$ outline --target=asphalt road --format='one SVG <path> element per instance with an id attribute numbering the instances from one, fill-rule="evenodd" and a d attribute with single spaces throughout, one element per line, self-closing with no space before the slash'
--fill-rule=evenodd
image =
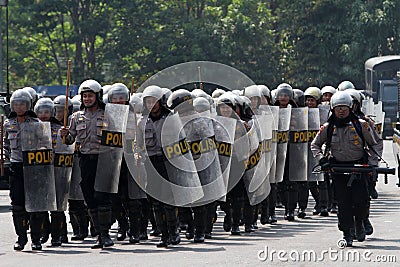
<path id="1" fill-rule="evenodd" d="M 114 247 L 101 250 L 93 250 L 89 247 L 94 243 L 94 239 L 89 238 L 84 241 L 74 241 L 57 248 L 53 248 L 46 244 L 41 252 L 31 252 L 29 241 L 23 252 L 16 252 L 12 250 L 16 237 L 13 227 L 11 214 L 9 210 L 9 202 L 8 191 L 0 190 L 0 266 L 7 266 L 156 266 L 266 266 L 379 266 L 399 266 L 400 260 L 400 188 L 396 186 L 398 176 L 389 176 L 389 184 L 383 184 L 383 177 L 379 178 L 377 188 L 379 192 L 379 198 L 372 201 L 371 220 L 374 227 L 374 233 L 364 242 L 353 242 L 354 248 L 340 249 L 337 244 L 342 236 L 337 227 L 337 217 L 333 214 L 328 217 L 314 216 L 310 215 L 313 205 L 311 198 L 309 203 L 308 214 L 305 219 L 298 219 L 294 222 L 283 221 L 283 209 L 278 209 L 278 223 L 274 225 L 259 225 L 260 229 L 255 233 L 232 236 L 222 230 L 223 211 L 219 213 L 219 217 L 214 229 L 213 239 L 203 244 L 196 244 L 185 239 L 183 235 L 181 244 L 165 249 L 156 248 L 157 238 L 152 238 L 137 245 L 129 245 L 128 240 L 121 242 L 116 241 Z M 391 141 L 385 141 L 384 158 L 389 162 L 390 166 L 395 166 Z M 114 224 L 111 235 L 115 240 L 116 230 L 116 224 Z"/>

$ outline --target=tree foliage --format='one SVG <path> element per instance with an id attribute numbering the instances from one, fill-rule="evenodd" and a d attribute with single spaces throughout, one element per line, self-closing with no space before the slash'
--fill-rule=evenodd
<path id="1" fill-rule="evenodd" d="M 328 84 L 335 86 L 342 80 L 351 80 L 360 88 L 364 87 L 364 61 L 374 56 L 400 53 L 400 2 L 392 0 L 361 1 L 339 0 L 290 1 L 286 0 L 263 1 L 259 0 L 157 0 L 153 1 L 139 0 L 132 1 L 68 0 L 63 1 L 49 0 L 9 0 L 9 68 L 11 88 L 18 88 L 24 86 L 65 84 L 67 60 L 72 59 L 72 83 L 79 84 L 83 79 L 94 78 L 104 84 L 118 82 L 129 83 L 132 76 L 139 84 L 158 71 L 178 63 L 197 60 L 217 61 L 239 69 L 255 81 L 273 88 L 284 80 L 301 89 L 314 85 L 321 87 Z"/>

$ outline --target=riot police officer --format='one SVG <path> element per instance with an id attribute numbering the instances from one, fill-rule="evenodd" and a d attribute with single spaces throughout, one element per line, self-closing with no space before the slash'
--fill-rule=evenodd
<path id="1" fill-rule="evenodd" d="M 13 93 L 10 100 L 11 110 L 9 117 L 4 124 L 5 133 L 3 142 L 4 156 L 11 160 L 10 187 L 10 194 L 14 227 L 18 238 L 13 249 L 18 251 L 23 250 L 27 242 L 28 220 L 31 230 L 30 232 L 32 241 L 32 250 L 41 250 L 42 246 L 40 242 L 41 234 L 41 229 L 44 219 L 45 213 L 41 212 L 35 212 L 27 213 L 25 206 L 25 190 L 24 181 L 23 158 L 21 139 L 21 128 L 25 123 L 38 122 L 36 114 L 32 111 L 32 99 L 28 91 L 20 89 Z"/>
<path id="2" fill-rule="evenodd" d="M 163 97 L 164 91 L 158 86 L 152 85 L 145 88 L 142 95 L 144 110 L 142 116 L 138 122 L 138 138 L 135 142 L 135 156 L 138 161 L 144 160 L 147 166 L 152 165 L 159 175 L 168 180 L 168 174 L 165 166 L 166 156 L 163 154 L 161 142 L 161 130 L 169 111 L 165 106 L 166 102 Z M 164 203 L 151 196 L 148 196 L 154 210 L 154 215 L 157 226 L 161 233 L 161 239 L 156 247 L 166 247 L 171 244 L 176 245 L 180 243 L 180 236 L 177 228 L 178 224 L 177 207 Z M 146 167 L 148 170 L 150 167 Z"/>
<path id="3" fill-rule="evenodd" d="M 81 110 L 75 113 L 71 117 L 69 128 L 62 128 L 61 131 L 62 136 L 66 136 L 66 143 L 71 144 L 76 140 L 79 144 L 81 177 L 82 177 L 81 186 L 85 201 L 88 207 L 88 211 L 93 223 L 94 227 L 99 234 L 97 242 L 92 248 L 94 249 L 113 246 L 114 244 L 109 235 L 109 230 L 111 226 L 112 222 L 111 197 L 109 193 L 97 192 L 94 188 L 101 136 L 101 131 L 103 124 L 105 105 L 102 101 L 102 87 L 96 80 L 86 80 L 80 86 L 78 92 L 81 96 Z"/>
<path id="4" fill-rule="evenodd" d="M 329 118 L 327 123 L 323 125 L 311 145 L 314 156 L 319 158 L 321 166 L 328 166 L 330 162 L 342 164 L 364 164 L 368 163 L 368 156 L 364 148 L 366 146 L 371 146 L 377 144 L 369 124 L 365 121 L 357 118 L 351 110 L 352 104 L 352 98 L 347 92 L 338 92 L 331 98 L 331 106 L 333 113 Z M 352 246 L 353 239 L 352 228 L 355 228 L 355 234 L 358 241 L 365 241 L 365 230 L 362 221 L 368 216 L 369 204 L 369 196 L 367 186 L 367 178 L 363 175 L 355 176 L 346 174 L 332 173 L 335 190 L 338 203 L 338 212 L 339 230 L 341 230 L 348 246 Z M 325 151 L 321 150 L 324 143 L 326 146 Z M 354 225 L 354 218 L 357 223 Z"/>

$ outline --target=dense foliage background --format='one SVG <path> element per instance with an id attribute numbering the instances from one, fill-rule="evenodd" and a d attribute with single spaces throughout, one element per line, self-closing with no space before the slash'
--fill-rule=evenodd
<path id="1" fill-rule="evenodd" d="M 78 84 L 86 78 L 98 79 L 102 84 L 121 82 L 129 85 L 132 76 L 138 85 L 158 71 L 175 64 L 195 60 L 210 60 L 230 65 L 245 73 L 257 83 L 261 83 L 273 88 L 283 81 L 291 83 L 294 87 L 304 89 L 311 85 L 321 86 L 329 84 L 336 86 L 342 80 L 349 79 L 361 90 L 364 86 L 364 63 L 367 58 L 380 55 L 400 54 L 400 1 L 394 0 L 298 0 L 294 1 L 284 0 L 261 1 L 257 0 L 134 0 L 130 1 L 122 0 L 101 1 L 95 0 L 9 0 L 9 62 L 10 86 L 11 90 L 25 86 L 66 84 L 67 59 L 72 59 L 71 84 Z M 3 6 L 1 19 L 3 35 L 5 31 L 5 9 Z M 3 66 L 5 66 L 5 45 L 3 40 Z"/>

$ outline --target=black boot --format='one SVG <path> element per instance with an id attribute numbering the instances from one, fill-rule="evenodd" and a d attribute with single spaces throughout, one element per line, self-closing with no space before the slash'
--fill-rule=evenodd
<path id="1" fill-rule="evenodd" d="M 30 230 L 32 245 L 32 250 L 42 250 L 41 239 L 43 231 L 44 223 L 44 222 L 47 216 L 48 218 L 48 213 L 46 212 L 34 212 L 30 214 L 30 224 L 31 232 Z"/>
<path id="2" fill-rule="evenodd" d="M 71 240 L 75 241 L 76 240 L 80 240 L 79 235 L 80 235 L 80 231 L 78 215 L 77 212 L 73 211 L 70 210 L 69 212 L 71 227 L 72 225 L 73 234 L 71 238 Z"/>
<path id="3" fill-rule="evenodd" d="M 40 242 L 43 244 L 45 244 L 48 240 L 50 236 L 51 230 L 51 223 L 49 219 L 49 215 L 47 211 L 45 216 L 43 212 L 44 219 L 43 217 L 43 223 L 41 227 L 41 233 L 42 231 Z"/>
<path id="4" fill-rule="evenodd" d="M 68 237 L 68 233 L 67 226 L 66 217 L 64 212 L 62 212 L 61 216 L 62 220 L 61 231 L 60 239 L 63 244 L 64 242 L 64 244 L 69 242 Z"/>
<path id="5" fill-rule="evenodd" d="M 366 234 L 363 222 L 362 220 L 356 220 L 355 223 L 355 236 L 357 240 L 357 241 L 362 242 L 365 240 L 366 236 Z"/>
<path id="6" fill-rule="evenodd" d="M 136 244 L 140 242 L 140 231 L 142 226 L 141 223 L 141 219 L 142 215 L 141 210 L 141 204 L 139 200 L 129 200 L 128 204 L 128 208 L 129 228 L 130 237 L 129 239 L 129 243 L 134 244 Z"/>
<path id="7" fill-rule="evenodd" d="M 231 235 L 240 235 L 240 233 L 239 224 L 232 224 Z"/>
<path id="8" fill-rule="evenodd" d="M 288 221 L 294 221 L 295 220 L 294 211 L 290 210 L 291 211 L 288 211 L 286 218 Z"/>
<path id="9" fill-rule="evenodd" d="M 23 250 L 28 240 L 27 235 L 27 213 L 24 209 L 23 207 L 15 206 L 13 206 L 12 211 L 13 220 L 15 231 L 18 237 L 18 238 L 14 246 L 14 250 L 20 251 Z"/>
<path id="10" fill-rule="evenodd" d="M 297 217 L 300 218 L 304 219 L 306 217 L 306 213 L 304 208 L 300 208 L 298 211 Z"/>
<path id="11" fill-rule="evenodd" d="M 188 222 L 185 235 L 186 239 L 190 240 L 194 238 L 194 223 L 195 222 L 192 221 Z"/>
<path id="12" fill-rule="evenodd" d="M 363 221 L 366 235 L 371 235 L 373 232 L 373 227 L 369 219 L 367 218 L 368 219 L 364 219 Z"/>
<path id="13" fill-rule="evenodd" d="M 175 207 L 169 205 L 165 205 L 164 207 L 165 209 L 165 213 L 168 230 L 169 234 L 170 242 L 172 245 L 176 245 L 180 243 L 181 239 L 180 238 L 178 227 L 178 209 Z"/>
<path id="14" fill-rule="evenodd" d="M 111 206 L 101 206 L 99 207 L 98 208 L 98 217 L 100 232 L 100 238 L 102 243 L 104 247 L 109 247 L 114 245 L 114 244 L 110 237 L 109 232 L 112 222 L 112 213 Z"/>
<path id="15" fill-rule="evenodd" d="M 326 217 L 329 216 L 329 212 L 328 212 L 327 208 L 323 207 L 322 209 L 321 207 L 320 216 Z"/>
<path id="16" fill-rule="evenodd" d="M 350 229 L 348 230 L 343 231 L 344 236 L 343 237 L 343 238 L 346 242 L 346 247 L 352 247 L 353 241 L 353 235 Z"/>
<path id="17" fill-rule="evenodd" d="M 166 232 L 162 232 L 161 234 L 161 238 L 159 242 L 156 246 L 159 248 L 164 247 L 168 247 L 169 243 L 170 245 L 170 240 L 169 235 L 167 230 Z"/>
<path id="18" fill-rule="evenodd" d="M 60 238 L 62 229 L 63 220 L 61 212 L 60 212 L 55 211 L 51 212 L 51 246 L 56 247 L 61 246 L 62 243 Z"/>
<path id="19" fill-rule="evenodd" d="M 88 209 L 88 214 L 89 214 L 93 229 L 93 232 L 97 233 L 97 239 L 96 244 L 91 247 L 92 249 L 96 249 L 103 248 L 103 243 L 101 237 L 99 233 L 99 226 L 98 213 L 98 209 Z"/>
<path id="20" fill-rule="evenodd" d="M 197 230 L 194 236 L 194 243 L 203 243 L 205 240 L 205 234 L 201 232 L 197 232 Z"/>

